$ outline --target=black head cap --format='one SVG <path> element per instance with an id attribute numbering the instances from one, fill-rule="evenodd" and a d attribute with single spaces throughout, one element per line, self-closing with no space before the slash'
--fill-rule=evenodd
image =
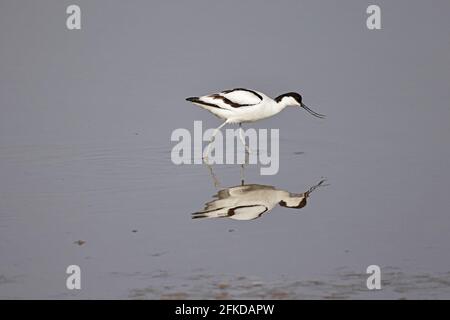
<path id="1" fill-rule="evenodd" d="M 307 202 L 307 196 L 305 196 L 297 203 L 290 205 L 288 205 L 286 201 L 282 200 L 279 203 L 279 205 L 283 207 L 296 209 L 300 209 L 306 206 Z"/>
<path id="2" fill-rule="evenodd" d="M 285 97 L 291 97 L 295 99 L 299 104 L 302 104 L 302 96 L 299 94 L 295 92 L 290 92 L 281 95 L 275 98 L 276 103 L 277 102 L 279 102 Z"/>

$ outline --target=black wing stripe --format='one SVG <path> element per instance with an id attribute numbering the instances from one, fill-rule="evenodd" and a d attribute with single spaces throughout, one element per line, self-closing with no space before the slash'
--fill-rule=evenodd
<path id="1" fill-rule="evenodd" d="M 205 102 L 201 100 L 197 97 L 193 97 L 189 98 L 186 98 L 186 100 L 194 103 L 201 104 L 203 105 L 212 107 L 226 110 L 226 109 L 219 106 L 211 103 Z"/>
<path id="2" fill-rule="evenodd" d="M 219 99 L 223 101 L 226 104 L 234 108 L 244 107 L 246 106 L 250 106 L 254 104 L 239 104 L 232 101 L 225 97 L 218 94 L 214 94 L 209 97 L 212 97 L 214 99 Z"/>
<path id="3" fill-rule="evenodd" d="M 194 219 L 204 218 L 208 217 L 208 213 L 210 213 L 224 209 L 224 207 L 223 207 L 215 209 L 209 210 L 208 210 L 197 212 L 190 214 L 192 215 L 191 218 Z M 216 217 L 221 218 L 225 217 L 227 216 L 218 216 Z"/>
<path id="4" fill-rule="evenodd" d="M 263 100 L 263 97 L 261 95 L 254 91 L 249 89 L 243 88 L 235 88 L 233 89 L 222 91 L 222 93 L 230 93 L 236 91 L 244 91 L 249 92 L 253 94 L 261 100 Z"/>
<path id="5" fill-rule="evenodd" d="M 235 211 L 239 209 L 246 208 L 256 207 L 260 207 L 262 206 L 266 208 L 262 211 L 262 212 L 258 214 L 258 218 L 259 217 L 263 214 L 268 211 L 268 207 L 262 205 L 256 204 L 254 205 L 249 205 L 239 206 L 232 208 L 228 210 L 228 217 L 235 215 Z"/>

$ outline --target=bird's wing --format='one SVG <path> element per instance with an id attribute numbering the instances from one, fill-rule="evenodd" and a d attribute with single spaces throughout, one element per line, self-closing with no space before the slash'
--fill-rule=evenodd
<path id="1" fill-rule="evenodd" d="M 230 110 L 228 111 L 234 110 L 233 104 L 231 103 L 225 103 L 228 102 L 224 98 L 217 94 L 213 94 L 215 95 L 210 95 L 199 97 L 192 97 L 185 99 L 206 109 L 211 111 L 215 109 L 226 110 Z"/>
<path id="2" fill-rule="evenodd" d="M 276 189 L 272 186 L 265 185 L 251 184 L 247 184 L 249 185 L 239 186 L 234 187 L 228 189 L 228 193 L 232 196 L 241 196 L 250 192 L 252 192 L 260 190 L 272 190 Z"/>
<path id="3" fill-rule="evenodd" d="M 228 213 L 228 217 L 235 220 L 252 220 L 257 218 L 269 210 L 269 208 L 264 205 L 260 204 L 255 204 L 253 205 L 249 205 L 236 207 L 229 210 Z"/>
<path id="4" fill-rule="evenodd" d="M 272 201 L 274 187 L 270 186 L 260 185 L 253 184 L 253 185 L 238 186 L 219 191 L 214 197 L 215 199 L 206 203 L 203 212 L 207 212 L 238 207 L 239 208 L 244 208 L 248 207 L 252 208 L 256 205 L 268 207 L 272 208 L 278 201 Z"/>
<path id="5" fill-rule="evenodd" d="M 202 211 L 196 212 L 192 214 L 192 219 L 207 218 L 217 218 L 228 217 L 237 220 L 251 220 L 255 219 L 259 217 L 264 213 L 268 211 L 268 209 L 266 206 L 259 204 L 251 204 L 249 205 L 245 205 L 230 207 L 222 207 L 209 210 Z"/>
<path id="6" fill-rule="evenodd" d="M 228 208 L 221 207 L 219 208 L 215 208 L 213 209 L 200 211 L 192 213 L 192 219 L 207 218 L 216 218 L 227 217 L 228 215 Z"/>
<path id="7" fill-rule="evenodd" d="M 219 199 L 225 199 L 230 197 L 231 196 L 236 195 L 240 195 L 247 192 L 252 191 L 266 189 L 274 190 L 275 189 L 273 186 L 265 185 L 251 184 L 247 184 L 249 185 L 241 185 L 227 188 L 219 191 L 215 197 Z"/>
<path id="8" fill-rule="evenodd" d="M 192 97 L 185 99 L 191 102 L 199 105 L 208 109 L 215 108 L 232 111 L 237 108 L 250 106 L 255 105 L 261 102 L 266 96 L 259 92 L 253 90 L 241 88 L 235 88 L 237 89 L 226 90 L 219 93 L 216 93 L 199 97 Z"/>
<path id="9" fill-rule="evenodd" d="M 241 107 L 241 105 L 236 103 L 236 102 L 230 100 L 221 94 L 217 93 L 213 94 L 212 94 L 195 98 L 189 98 L 192 100 L 188 100 L 194 103 L 209 107 L 221 109 L 226 110 L 235 110 L 235 108 L 237 108 Z"/>
<path id="10" fill-rule="evenodd" d="M 257 104 L 261 102 L 264 98 L 263 94 L 259 92 L 253 90 L 242 88 L 236 88 L 234 89 L 222 91 L 219 95 L 229 100 L 234 104 L 240 106 L 238 107 L 244 106 L 248 106 Z"/>

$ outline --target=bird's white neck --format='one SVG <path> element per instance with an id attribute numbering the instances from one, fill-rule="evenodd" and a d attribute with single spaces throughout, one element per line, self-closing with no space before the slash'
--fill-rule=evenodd
<path id="1" fill-rule="evenodd" d="M 280 110 L 278 111 L 280 111 L 289 106 L 295 106 L 300 104 L 292 97 L 290 96 L 284 96 L 281 100 L 277 102 L 277 105 Z"/>
<path id="2" fill-rule="evenodd" d="M 285 108 L 292 105 L 291 101 L 288 99 L 282 99 L 282 100 L 276 103 L 276 108 L 278 112 L 282 111 Z"/>

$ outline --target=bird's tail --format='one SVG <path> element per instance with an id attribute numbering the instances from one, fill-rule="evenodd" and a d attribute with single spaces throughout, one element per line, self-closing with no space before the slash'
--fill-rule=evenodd
<path id="1" fill-rule="evenodd" d="M 217 209 L 202 211 L 192 213 L 192 219 L 207 218 L 218 218 L 225 217 L 229 216 L 227 208 L 217 208 Z"/>
<path id="2" fill-rule="evenodd" d="M 189 97 L 185 99 L 187 100 L 185 101 L 194 102 L 192 103 L 197 103 L 201 102 L 199 98 L 200 97 Z"/>

